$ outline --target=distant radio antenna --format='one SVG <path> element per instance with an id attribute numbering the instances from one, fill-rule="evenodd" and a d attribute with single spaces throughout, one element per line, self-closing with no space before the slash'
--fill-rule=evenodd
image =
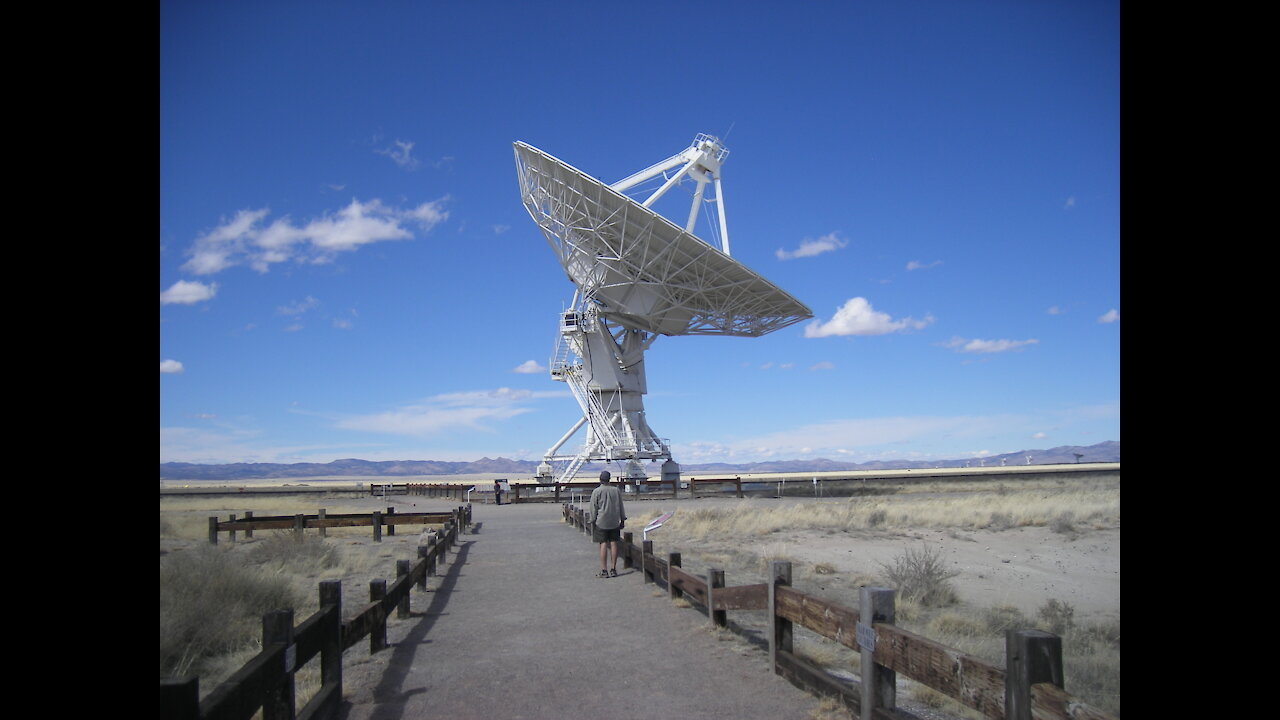
<path id="1" fill-rule="evenodd" d="M 623 480 L 647 479 L 640 461 L 664 459 L 663 480 L 679 480 L 679 467 L 672 458 L 669 441 L 656 435 L 646 421 L 643 399 L 647 389 L 643 355 L 659 335 L 722 335 L 756 337 L 813 317 L 809 308 L 730 256 L 721 173 L 728 151 L 717 137 L 699 133 L 687 149 L 609 186 L 525 142 L 513 143 L 522 203 L 547 240 L 575 289 L 570 309 L 562 312 L 550 366 L 551 379 L 568 383 L 583 415 L 545 454 L 536 477 L 541 482 L 570 481 L 587 461 L 624 462 Z M 687 179 L 696 183 L 692 205 L 682 227 L 650 207 L 669 190 Z M 708 242 L 694 233 L 707 185 L 712 185 L 719 223 Z M 560 455 L 560 448 L 584 425 L 588 429 L 585 443 L 576 455 Z M 663 184 L 654 192 L 634 198 L 626 194 L 659 177 Z M 554 474 L 553 463 L 566 463 Z"/>

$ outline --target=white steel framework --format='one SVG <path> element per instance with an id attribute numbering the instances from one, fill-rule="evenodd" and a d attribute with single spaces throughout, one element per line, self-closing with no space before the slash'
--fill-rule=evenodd
<path id="1" fill-rule="evenodd" d="M 546 454 L 538 477 L 550 481 L 553 461 L 569 463 L 556 475 L 561 481 L 570 480 L 585 461 L 626 461 L 624 478 L 645 477 L 639 461 L 664 459 L 663 476 L 679 475 L 667 441 L 657 436 L 646 423 L 643 402 L 646 386 L 643 355 L 658 335 L 706 335 L 761 336 L 813 316 L 807 307 L 730 256 L 720 171 L 728 152 L 715 137 L 699 134 L 686 150 L 610 186 L 531 146 L 517 142 L 514 147 L 522 201 L 577 289 L 570 309 L 562 314 L 550 376 L 569 385 L 584 415 Z M 652 209 L 653 203 L 687 177 L 697 183 L 686 225 L 681 228 Z M 707 243 L 692 233 L 703 202 L 717 204 L 719 248 Z M 576 455 L 560 455 L 560 449 L 584 424 L 588 429 L 586 442 Z M 641 202 L 623 194 L 659 177 L 663 185 Z M 715 198 L 705 199 L 706 185 L 714 186 Z"/>

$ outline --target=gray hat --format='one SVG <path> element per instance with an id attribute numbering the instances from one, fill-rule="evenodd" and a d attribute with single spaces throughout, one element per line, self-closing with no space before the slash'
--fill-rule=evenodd
<path id="1" fill-rule="evenodd" d="M 609 471 L 605 470 L 600 472 L 599 479 L 602 482 L 607 482 L 611 479 L 611 475 Z"/>

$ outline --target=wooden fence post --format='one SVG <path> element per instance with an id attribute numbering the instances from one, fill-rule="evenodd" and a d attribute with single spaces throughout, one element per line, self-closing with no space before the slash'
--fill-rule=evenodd
<path id="1" fill-rule="evenodd" d="M 295 651 L 293 645 L 293 610 L 277 610 L 266 613 L 263 617 L 263 635 L 262 643 L 264 650 L 273 645 L 283 645 L 286 649 L 283 655 L 284 680 L 276 687 L 267 689 L 263 702 L 262 711 L 263 720 L 293 720 L 295 711 L 295 689 L 293 659 Z"/>
<path id="2" fill-rule="evenodd" d="M 336 685 L 335 693 L 337 698 L 342 698 L 342 657 L 344 649 L 342 635 L 342 593 L 340 580 L 326 580 L 319 583 L 319 600 L 321 609 L 331 605 L 333 627 L 322 642 L 321 661 L 321 681 L 323 685 Z"/>
<path id="3" fill-rule="evenodd" d="M 420 589 L 425 590 L 427 577 L 431 572 L 431 565 L 429 560 L 423 572 L 418 579 L 417 584 Z M 418 545 L 417 552 L 420 562 L 424 559 L 428 557 L 429 550 L 428 546 Z"/>
<path id="4" fill-rule="evenodd" d="M 378 621 L 370 630 L 370 649 L 371 655 L 387 647 L 386 633 L 386 612 L 378 614 Z M 370 582 L 370 601 L 381 603 L 386 597 L 386 579 L 377 579 Z"/>
<path id="5" fill-rule="evenodd" d="M 229 538 L 230 542 L 235 543 L 237 538 L 237 535 L 234 524 L 236 520 L 236 514 L 230 514 L 229 518 L 229 522 L 232 523 L 231 527 L 229 531 Z"/>
<path id="6" fill-rule="evenodd" d="M 403 619 L 410 617 L 410 594 L 407 590 L 407 585 L 406 590 L 397 605 L 397 618 Z M 410 573 L 410 561 L 406 559 L 397 560 L 396 566 L 397 574 L 397 581 Z"/>
<path id="7" fill-rule="evenodd" d="M 783 651 L 790 653 L 793 649 L 793 632 L 792 621 L 778 616 L 777 591 L 778 586 L 790 586 L 792 581 L 792 566 L 790 561 L 773 561 L 771 565 L 771 576 L 768 585 L 769 639 L 770 664 L 773 672 L 778 674 L 778 652 Z"/>
<path id="8" fill-rule="evenodd" d="M 395 525 L 388 522 L 387 529 L 387 536 L 395 536 Z M 389 520 L 389 516 L 394 515 L 395 511 L 395 507 L 387 507 L 386 514 Z"/>
<path id="9" fill-rule="evenodd" d="M 680 552 L 672 552 L 668 554 L 668 575 L 667 579 L 669 596 L 672 600 L 683 597 L 683 591 L 676 586 L 672 579 L 671 567 L 681 567 L 682 558 Z"/>
<path id="10" fill-rule="evenodd" d="M 373 538 L 375 542 L 381 542 L 382 538 L 382 514 L 378 511 L 373 511 L 372 516 Z"/>
<path id="11" fill-rule="evenodd" d="M 296 514 L 294 527 L 295 535 L 295 539 L 300 542 L 303 540 L 305 525 L 305 515 L 301 514 Z"/>
<path id="12" fill-rule="evenodd" d="M 1037 683 L 1051 683 L 1059 688 L 1063 688 L 1062 638 L 1047 632 L 1036 630 L 1007 630 L 1006 635 L 1006 671 L 1005 714 L 1006 720 L 1032 720 L 1031 686 Z"/>
<path id="13" fill-rule="evenodd" d="M 861 667 L 862 693 L 860 713 L 861 720 L 870 720 L 877 709 L 892 710 L 896 705 L 896 671 L 874 663 L 875 623 L 892 624 L 896 622 L 895 592 L 891 589 L 876 587 L 861 587 L 860 592 L 860 616 L 857 628 L 858 639 L 861 650 Z"/>
<path id="14" fill-rule="evenodd" d="M 323 508 L 318 510 L 319 535 L 323 538 L 327 536 L 327 528 L 324 524 L 326 517 L 327 510 Z"/>
<path id="15" fill-rule="evenodd" d="M 208 518 L 208 532 L 209 542 L 214 545 L 218 544 L 218 519 L 215 515 Z"/>
<path id="16" fill-rule="evenodd" d="M 253 534 L 253 528 L 248 526 L 245 530 L 245 535 L 246 539 L 252 539 L 254 535 Z M 245 515 L 245 520 L 251 522 L 253 518 L 253 511 L 246 511 L 244 515 Z"/>
<path id="17" fill-rule="evenodd" d="M 427 550 L 429 559 L 427 569 L 427 574 L 434 576 L 436 572 L 436 556 L 435 547 L 437 543 L 437 538 L 435 534 L 432 534 L 428 539 Z"/>
<path id="18" fill-rule="evenodd" d="M 713 625 L 719 627 L 727 627 L 727 610 L 714 610 L 715 589 L 721 589 L 725 587 L 725 570 L 713 568 L 709 570 L 707 578 L 707 596 L 708 614 Z"/>
<path id="19" fill-rule="evenodd" d="M 160 684 L 160 717 L 170 720 L 199 720 L 199 701 L 198 676 L 186 676 L 181 678 L 169 679 L 161 679 Z"/>
<path id="20" fill-rule="evenodd" d="M 650 568 L 650 558 L 653 553 L 653 541 L 643 540 L 642 543 L 641 566 L 643 583 L 648 584 L 653 578 Z"/>
<path id="21" fill-rule="evenodd" d="M 624 550 L 623 557 L 623 565 L 624 569 L 630 569 L 634 567 L 634 562 L 632 553 L 633 539 L 633 532 L 625 532 L 622 534 L 623 542 L 622 546 Z"/>

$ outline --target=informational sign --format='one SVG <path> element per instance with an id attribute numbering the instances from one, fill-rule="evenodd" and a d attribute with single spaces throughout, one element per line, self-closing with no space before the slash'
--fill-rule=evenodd
<path id="1" fill-rule="evenodd" d="M 856 626 L 856 638 L 859 645 L 862 649 L 874 651 L 876 639 L 876 635 L 874 630 L 871 626 L 858 622 Z"/>
<path id="2" fill-rule="evenodd" d="M 659 528 L 674 514 L 674 510 L 663 514 L 656 518 L 646 525 L 643 531 L 643 538 L 647 540 L 647 534 L 651 531 Z"/>

